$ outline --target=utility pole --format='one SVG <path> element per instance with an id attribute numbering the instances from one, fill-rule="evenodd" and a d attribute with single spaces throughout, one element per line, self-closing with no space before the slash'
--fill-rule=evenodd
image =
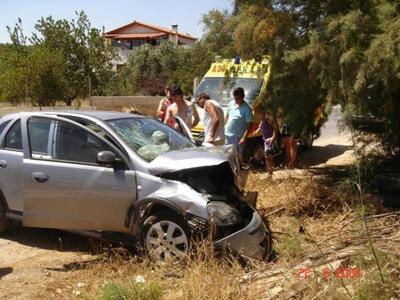
<path id="1" fill-rule="evenodd" d="M 89 94 L 88 96 L 89 98 L 89 103 L 91 107 L 92 105 L 92 99 L 91 95 L 92 93 L 91 88 L 92 90 L 91 82 L 91 78 L 89 74 L 88 79 L 88 88 L 89 92 L 88 90 Z"/>
<path id="2" fill-rule="evenodd" d="M 26 73 L 25 78 L 25 106 L 28 106 L 28 76 Z"/>

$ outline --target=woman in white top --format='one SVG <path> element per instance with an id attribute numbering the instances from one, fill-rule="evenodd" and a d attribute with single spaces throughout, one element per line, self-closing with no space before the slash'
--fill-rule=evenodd
<path id="1" fill-rule="evenodd" d="M 222 108 L 217 101 L 210 99 L 209 95 L 205 93 L 201 93 L 201 94 L 197 96 L 196 101 L 199 106 L 204 109 L 204 113 L 202 122 L 204 127 L 205 135 L 205 142 L 211 143 L 215 145 L 224 145 L 224 113 Z"/>

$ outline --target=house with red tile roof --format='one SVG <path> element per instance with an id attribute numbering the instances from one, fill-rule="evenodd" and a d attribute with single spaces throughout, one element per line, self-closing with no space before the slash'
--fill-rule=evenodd
<path id="1" fill-rule="evenodd" d="M 113 62 L 113 65 L 125 65 L 129 56 L 136 48 L 146 44 L 157 46 L 164 41 L 170 41 L 178 45 L 192 45 L 197 39 L 189 34 L 178 31 L 178 25 L 174 23 L 170 29 L 134 20 L 133 22 L 112 30 L 105 33 L 105 37 L 109 40 L 111 44 L 117 51 L 120 58 Z"/>

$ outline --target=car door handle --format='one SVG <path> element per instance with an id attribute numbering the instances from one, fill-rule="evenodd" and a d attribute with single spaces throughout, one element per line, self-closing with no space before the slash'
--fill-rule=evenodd
<path id="1" fill-rule="evenodd" d="M 33 173 L 32 174 L 32 180 L 39 183 L 43 183 L 47 181 L 49 178 L 47 174 L 43 172 L 35 172 Z"/>
<path id="2" fill-rule="evenodd" d="M 0 168 L 6 168 L 7 166 L 7 162 L 4 160 L 0 160 Z"/>

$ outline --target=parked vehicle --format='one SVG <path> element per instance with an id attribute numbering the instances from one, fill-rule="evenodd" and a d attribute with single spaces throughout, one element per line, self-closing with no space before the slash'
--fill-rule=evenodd
<path id="1" fill-rule="evenodd" d="M 217 55 L 216 59 L 195 90 L 193 94 L 194 99 L 198 95 L 204 92 L 219 103 L 225 111 L 229 102 L 233 100 L 232 91 L 237 87 L 242 87 L 245 92 L 245 100 L 254 110 L 257 100 L 257 96 L 262 93 L 266 93 L 271 72 L 271 58 L 267 56 L 258 57 L 257 59 L 247 60 L 242 60 L 238 57 L 234 59 L 223 59 Z M 250 135 L 247 138 L 243 150 L 243 157 L 244 161 L 252 161 L 256 163 L 260 163 L 264 162 L 264 149 L 262 137 L 260 133 L 255 133 L 261 120 L 255 113 Z M 318 115 L 314 121 L 317 126 L 309 126 L 308 130 L 302 133 L 299 142 L 302 148 L 311 148 L 314 139 L 318 137 L 319 129 L 323 124 L 323 120 L 319 121 L 321 115 Z M 204 140 L 204 129 L 201 121 L 192 131 L 193 137 L 197 140 Z M 198 108 L 199 113 L 202 114 L 202 109 Z"/>
<path id="2" fill-rule="evenodd" d="M 177 131 L 154 119 L 125 113 L 92 111 L 61 111 L 57 112 L 25 112 L 4 116 L 0 120 L 0 232 L 7 230 L 11 220 L 22 220 L 23 226 L 63 229 L 101 238 L 122 241 L 128 244 L 141 244 L 153 259 L 183 258 L 187 255 L 193 236 L 205 235 L 211 227 L 215 227 L 215 243 L 217 247 L 227 248 L 252 258 L 263 258 L 269 246 L 269 234 L 260 216 L 253 207 L 245 203 L 240 180 L 240 171 L 233 146 L 224 146 L 208 148 L 196 146 L 193 142 Z"/>

